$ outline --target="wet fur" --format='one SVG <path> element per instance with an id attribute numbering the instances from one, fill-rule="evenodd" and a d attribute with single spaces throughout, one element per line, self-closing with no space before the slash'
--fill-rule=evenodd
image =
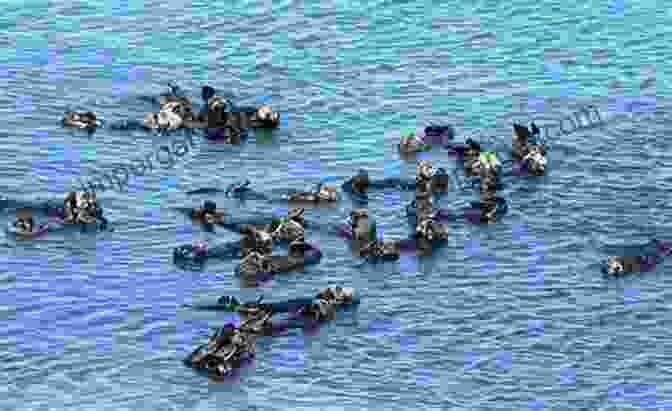
<path id="1" fill-rule="evenodd" d="M 531 134 L 527 127 L 514 123 L 512 133 L 512 156 L 514 160 L 525 162 L 527 171 L 534 175 L 543 175 L 545 171 L 545 167 L 544 165 L 546 152 L 545 147 L 541 144 L 531 144 L 529 141 Z M 533 130 L 539 132 L 538 128 L 532 123 Z M 535 160 L 532 162 L 529 160 Z"/>

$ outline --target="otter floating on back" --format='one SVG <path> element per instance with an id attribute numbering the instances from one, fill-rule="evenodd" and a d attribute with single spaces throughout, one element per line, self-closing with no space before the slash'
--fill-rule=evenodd
<path id="1" fill-rule="evenodd" d="M 367 170 L 361 169 L 352 178 L 342 184 L 341 188 L 345 192 L 359 196 L 362 200 L 366 198 L 368 191 L 373 189 L 380 190 L 390 189 L 405 190 L 418 190 L 418 184 L 417 174 L 415 179 L 410 181 L 401 179 L 396 177 L 390 177 L 379 180 L 370 180 Z M 430 187 L 432 192 L 437 193 L 443 193 L 448 191 L 449 179 L 448 173 L 445 169 L 440 167 L 431 176 L 431 182 Z M 422 170 L 429 169 L 431 174 L 431 161 L 428 168 L 425 164 L 429 160 L 419 160 Z M 423 186 L 426 192 L 427 187 L 424 185 L 426 181 L 422 179 Z"/>
<path id="2" fill-rule="evenodd" d="M 94 129 L 99 126 L 102 125 L 102 121 L 97 120 L 95 113 L 90 111 L 84 112 L 78 112 L 66 111 L 62 120 L 63 127 L 69 127 L 83 129 Z"/>
<path id="3" fill-rule="evenodd" d="M 424 128 L 424 130 L 419 129 L 415 132 L 403 133 L 400 138 L 400 141 L 398 146 L 399 150 L 402 154 L 412 154 L 418 152 L 430 151 L 433 145 L 444 145 L 454 138 L 454 129 L 450 126 L 444 126 L 432 125 Z"/>
<path id="4" fill-rule="evenodd" d="M 464 164 L 464 171 L 466 176 L 476 176 L 479 172 L 479 157 L 481 153 L 481 147 L 479 143 L 470 138 L 468 138 L 464 144 L 449 144 L 447 147 L 450 153 L 457 156 Z"/>
<path id="5" fill-rule="evenodd" d="M 183 117 L 178 114 L 185 110 L 181 103 L 177 102 L 171 102 L 164 105 L 160 111 L 156 113 L 145 113 L 143 124 L 146 128 L 153 129 L 169 129 L 173 130 L 182 127 L 183 123 Z"/>
<path id="6" fill-rule="evenodd" d="M 316 192 L 292 192 L 287 195 L 287 200 L 291 202 L 300 203 L 312 203 L 318 205 L 332 205 L 338 200 L 337 192 L 337 188 L 323 184 L 319 184 Z"/>
<path id="7" fill-rule="evenodd" d="M 524 167 L 530 174 L 539 176 L 544 174 L 547 161 L 545 157 L 546 151 L 543 144 L 533 144 L 528 140 L 532 136 L 540 136 L 540 129 L 533 123 L 531 125 L 531 132 L 527 127 L 514 123 L 512 133 L 512 157 L 516 160 L 522 163 Z"/>
<path id="8" fill-rule="evenodd" d="M 662 263 L 664 257 L 672 255 L 672 241 L 663 241 L 655 239 L 651 242 L 654 247 L 639 255 L 609 256 L 602 267 L 602 273 L 617 275 L 625 273 L 644 272 L 649 272 L 654 270 L 658 264 Z"/>
<path id="9" fill-rule="evenodd" d="M 216 380 L 225 378 L 230 375 L 247 360 L 254 358 L 256 351 L 256 342 L 254 336 L 240 328 L 236 328 L 233 324 L 229 324 L 218 330 L 208 338 L 208 342 L 202 345 L 192 352 L 185 360 L 185 364 L 196 369 L 199 369 L 207 372 L 208 376 Z"/>

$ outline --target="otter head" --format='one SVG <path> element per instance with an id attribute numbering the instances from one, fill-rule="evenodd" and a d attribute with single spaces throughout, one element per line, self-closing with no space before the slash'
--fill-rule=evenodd
<path id="1" fill-rule="evenodd" d="M 430 160 L 418 160 L 416 164 L 416 176 L 422 179 L 427 180 L 431 179 L 433 174 L 432 169 L 432 164 Z"/>
<path id="2" fill-rule="evenodd" d="M 398 257 L 400 253 L 400 245 L 399 241 L 395 240 L 380 240 L 379 243 L 380 255 L 386 257 Z"/>
<path id="3" fill-rule="evenodd" d="M 202 214 L 202 219 L 205 224 L 215 224 L 216 222 L 216 218 L 214 214 L 211 210 L 205 210 Z"/>
<path id="4" fill-rule="evenodd" d="M 182 123 L 182 118 L 177 114 L 172 111 L 168 110 L 161 110 L 157 115 L 157 120 L 159 128 L 164 128 L 175 129 L 180 127 Z"/>
<path id="5" fill-rule="evenodd" d="M 352 300 L 354 292 L 353 288 L 347 287 L 336 286 L 334 287 L 329 287 L 321 289 L 319 295 L 318 293 L 318 298 L 328 301 L 347 302 L 353 301 Z"/>
<path id="6" fill-rule="evenodd" d="M 157 113 L 145 113 L 144 116 L 143 120 L 143 124 L 145 127 L 154 129 L 155 128 L 159 128 L 158 121 L 158 117 Z"/>
<path id="7" fill-rule="evenodd" d="M 266 105 L 261 105 L 263 106 L 258 107 L 256 111 L 256 118 L 266 126 L 269 127 L 276 127 L 279 123 L 279 114 L 273 110 L 270 106 Z"/>
<path id="8" fill-rule="evenodd" d="M 478 162 L 480 166 L 480 172 L 492 173 L 496 172 L 497 167 L 502 164 L 498 160 L 494 152 L 484 152 L 479 155 Z"/>
<path id="9" fill-rule="evenodd" d="M 253 248 L 254 250 L 264 254 L 272 252 L 273 243 L 273 239 L 270 233 L 260 230 L 254 230 L 252 235 L 254 243 Z"/>
<path id="10" fill-rule="evenodd" d="M 350 224 L 352 228 L 353 239 L 364 240 L 369 240 L 371 228 L 369 222 L 369 217 L 367 209 L 352 209 L 350 219 Z"/>
<path id="11" fill-rule="evenodd" d="M 87 209 L 92 207 L 95 208 L 96 198 L 94 192 L 76 192 L 76 203 L 77 207 L 83 209 Z"/>
<path id="12" fill-rule="evenodd" d="M 446 225 L 435 222 L 431 217 L 427 217 L 421 221 L 418 225 L 416 229 L 416 235 L 417 235 L 431 241 L 432 240 L 446 240 L 448 236 Z"/>
<path id="13" fill-rule="evenodd" d="M 265 259 L 263 254 L 260 253 L 256 250 L 252 250 L 245 256 L 241 262 L 241 267 L 245 266 L 244 265 L 256 267 L 259 269 L 263 269 L 267 263 Z"/>
<path id="14" fill-rule="evenodd" d="M 14 225 L 18 230 L 25 232 L 32 232 L 33 230 L 33 223 L 32 218 L 27 218 L 23 217 L 25 218 L 18 218 Z"/>
<path id="15" fill-rule="evenodd" d="M 607 259 L 606 265 L 607 265 L 606 269 L 609 274 L 619 274 L 624 272 L 624 267 L 619 258 L 614 256 L 609 256 Z"/>
<path id="16" fill-rule="evenodd" d="M 208 109 L 211 111 L 215 111 L 219 109 L 223 109 L 227 107 L 228 103 L 228 100 L 223 97 L 219 96 L 213 96 L 208 99 Z"/>
<path id="17" fill-rule="evenodd" d="M 362 208 L 355 208 L 351 210 L 350 221 L 350 225 L 354 227 L 356 227 L 363 219 L 368 220 L 368 209 Z"/>
<path id="18" fill-rule="evenodd" d="M 81 128 L 85 128 L 97 125 L 96 124 L 96 115 L 92 112 L 80 113 L 68 111 L 64 113 L 64 117 L 63 119 L 64 123 Z"/>
<path id="19" fill-rule="evenodd" d="M 523 160 L 526 164 L 529 171 L 535 174 L 543 174 L 545 170 L 545 166 L 547 161 L 544 155 L 545 151 L 542 146 L 534 145 L 530 146 L 530 150 Z"/>
<path id="20" fill-rule="evenodd" d="M 76 192 L 76 204 L 78 208 L 84 208 L 87 206 L 88 202 L 88 197 L 85 192 Z"/>
<path id="21" fill-rule="evenodd" d="M 145 113 L 143 121 L 143 125 L 148 128 L 156 129 L 157 128 L 164 128 L 175 129 L 180 127 L 182 123 L 182 118 L 178 115 L 171 111 L 162 110 L 157 113 Z"/>
<path id="22" fill-rule="evenodd" d="M 415 135 L 412 133 L 408 135 L 402 135 L 400 139 L 399 147 L 402 149 L 406 150 L 411 151 L 416 149 L 418 144 L 418 140 Z"/>
<path id="23" fill-rule="evenodd" d="M 354 293 L 354 289 L 350 287 L 343 287 L 337 286 L 333 288 L 333 293 L 337 300 L 348 301 L 352 301 Z"/>
<path id="24" fill-rule="evenodd" d="M 428 240 L 433 240 L 434 236 L 433 228 L 432 224 L 433 220 L 429 219 L 425 219 L 419 222 L 416 227 L 416 235 L 426 238 Z"/>
<path id="25" fill-rule="evenodd" d="M 318 193 L 318 197 L 322 200 L 327 201 L 336 201 L 337 194 L 336 193 L 336 189 L 337 188 L 324 185 L 321 185 Z"/>
<path id="26" fill-rule="evenodd" d="M 76 205 L 77 197 L 77 192 L 69 192 L 65 194 L 64 199 L 64 203 L 68 206 L 74 206 Z"/>
<path id="27" fill-rule="evenodd" d="M 297 238 L 303 237 L 304 229 L 302 225 L 294 220 L 288 220 L 281 223 L 269 236 L 274 240 L 281 240 L 290 241 Z"/>
<path id="28" fill-rule="evenodd" d="M 477 157 L 480 153 L 481 149 L 480 144 L 479 144 L 470 138 L 469 137 L 466 141 L 465 146 L 465 156 L 472 157 Z"/>
<path id="29" fill-rule="evenodd" d="M 161 112 L 170 112 L 182 118 L 188 117 L 186 116 L 191 113 L 191 109 L 187 102 L 183 101 L 172 101 L 165 104 L 161 107 Z"/>
<path id="30" fill-rule="evenodd" d="M 360 193 L 364 193 L 367 191 L 369 182 L 368 172 L 366 170 L 360 169 L 357 175 L 353 176 L 351 180 L 351 187 L 353 191 Z"/>

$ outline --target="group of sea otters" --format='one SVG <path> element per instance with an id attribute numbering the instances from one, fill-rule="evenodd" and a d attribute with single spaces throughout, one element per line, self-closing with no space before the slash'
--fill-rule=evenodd
<path id="1" fill-rule="evenodd" d="M 95 192 L 90 192 L 82 191 L 80 192 L 72 192 L 66 193 L 63 202 L 63 206 L 54 210 L 60 221 L 67 224 L 75 225 L 79 224 L 81 225 L 96 224 L 99 219 L 103 219 L 102 214 L 102 210 L 97 206 Z M 15 234 L 20 237 L 31 237 L 35 234 L 37 227 L 35 223 L 30 209 L 23 209 L 17 213 L 17 218 L 14 224 Z"/>
<path id="2" fill-rule="evenodd" d="M 240 224 L 240 277 L 257 279 L 265 273 L 302 270 L 307 253 L 320 253 L 316 247 L 304 241 L 304 209 L 296 205 L 306 203 L 310 206 L 334 204 L 338 199 L 337 188 L 321 183 L 314 192 L 295 192 L 288 195 L 289 206 L 287 218 L 260 225 Z M 179 94 L 174 86 L 170 95 L 163 95 L 158 98 L 159 111 L 145 114 L 143 121 L 135 123 L 141 128 L 169 130 L 205 128 L 208 136 L 232 144 L 239 144 L 242 130 L 253 128 L 277 128 L 281 116 L 268 105 L 250 108 L 236 108 L 228 99 L 216 95 L 213 88 L 206 86 L 201 90 L 205 108 L 195 113 L 190 97 Z M 254 357 L 256 349 L 255 336 L 269 333 L 274 325 L 270 318 L 275 313 L 272 304 L 253 303 L 239 304 L 233 297 L 220 298 L 221 307 L 240 313 L 241 325 L 228 324 L 209 337 L 208 342 L 194 351 L 185 361 L 189 366 L 206 371 L 211 377 L 220 378 L 228 375 L 246 360 Z M 421 137 L 414 134 L 402 136 L 398 147 L 401 154 L 407 156 L 426 151 L 439 140 L 463 161 L 465 175 L 480 177 L 480 222 L 495 222 L 501 205 L 496 195 L 499 163 L 494 153 L 483 152 L 479 143 L 469 138 L 464 144 L 449 144 L 445 142 L 454 136 L 450 126 L 428 126 Z M 449 182 L 446 173 L 433 173 L 431 161 L 418 159 L 416 164 L 415 201 L 416 224 L 413 245 L 418 255 L 431 255 L 432 243 L 446 241 L 448 235 L 447 225 L 437 221 L 433 203 L 434 194 L 447 192 Z M 353 254 L 367 257 L 398 258 L 403 242 L 377 238 L 366 208 L 353 208 L 349 222 Z M 537 139 L 541 133 L 533 122 L 530 129 L 513 123 L 512 140 L 512 159 L 528 174 L 539 176 L 545 174 L 546 148 Z M 330 287 L 321 290 L 315 299 L 300 305 L 294 315 L 302 320 L 317 322 L 333 319 L 337 307 L 354 303 L 352 288 Z M 92 224 L 102 214 L 93 192 L 71 192 L 66 194 L 59 214 L 63 222 L 73 224 Z M 646 271 L 656 264 L 660 257 L 672 254 L 672 242 L 655 241 L 656 253 L 645 256 L 609 256 L 604 272 L 617 274 L 628 271 Z M 207 225 L 225 224 L 225 212 L 212 201 L 205 201 L 203 207 L 191 209 L 191 218 Z M 104 124 L 93 112 L 68 112 L 63 115 L 63 126 L 92 130 Z M 350 179 L 350 187 L 354 193 L 366 195 L 371 181 L 364 171 Z M 31 216 L 20 216 L 13 225 L 17 233 L 28 236 L 36 228 Z M 288 244 L 288 254 L 283 256 L 272 255 L 273 245 L 279 242 Z M 194 247 L 197 254 L 207 255 L 207 245 Z M 114 126 L 119 129 L 130 128 L 129 123 Z"/>
<path id="3" fill-rule="evenodd" d="M 268 224 L 263 225 L 241 224 L 239 228 L 241 236 L 240 245 L 240 254 L 241 260 L 239 269 L 241 277 L 256 279 L 258 273 L 284 272 L 302 269 L 305 252 L 312 246 L 304 242 L 304 211 L 301 207 L 289 210 L 287 219 L 274 220 Z M 208 224 L 222 224 L 225 216 L 224 210 L 215 208 L 214 202 L 206 201 L 203 207 L 195 208 L 191 211 L 192 219 Z M 288 254 L 284 256 L 271 256 L 274 242 L 283 242 L 288 244 Z"/>
<path id="4" fill-rule="evenodd" d="M 209 86 L 203 86 L 201 96 L 205 104 L 201 111 L 195 113 L 191 98 L 183 94 L 177 86 L 171 86 L 171 93 L 162 95 L 158 98 L 159 112 L 145 113 L 142 123 L 134 120 L 111 124 L 110 128 L 124 130 L 133 128 L 171 130 L 182 128 L 193 129 L 206 129 L 208 137 L 232 144 L 239 144 L 242 130 L 253 128 L 276 128 L 280 122 L 280 115 L 267 105 L 262 105 L 258 107 L 237 107 L 229 100 L 224 97 L 216 95 L 214 89 Z M 68 111 L 64 115 L 62 122 L 63 126 L 67 127 L 92 130 L 104 124 L 92 111 L 78 112 Z"/>
<path id="5" fill-rule="evenodd" d="M 241 261 L 239 270 L 241 277 L 257 278 L 262 273 L 287 271 L 300 269 L 306 248 L 304 240 L 304 209 L 299 207 L 289 207 L 287 219 L 257 226 L 244 224 L 240 225 L 241 239 Z M 214 377 L 222 377 L 247 358 L 254 349 L 254 336 L 260 334 L 260 330 L 268 329 L 272 312 L 271 305 L 253 304 L 256 315 L 243 321 L 239 327 L 229 325 L 209 337 L 209 343 L 196 349 L 187 361 L 188 365 L 205 370 Z M 435 242 L 448 240 L 447 226 L 436 220 L 433 205 L 434 194 L 447 192 L 449 183 L 446 173 L 434 173 L 430 160 L 416 160 L 415 192 L 416 226 L 414 238 L 414 245 L 418 255 L 430 255 Z M 402 241 L 377 238 L 369 219 L 367 208 L 353 208 L 349 221 L 353 253 L 360 256 L 398 258 L 401 252 Z M 498 204 L 494 199 L 497 185 L 496 158 L 481 155 L 479 146 L 472 142 L 465 151 L 465 172 L 481 176 L 481 194 L 484 221 L 492 221 Z M 337 201 L 337 188 L 321 183 L 314 192 L 295 192 L 288 195 L 289 205 L 299 203 L 327 204 Z M 303 318 L 321 321 L 333 318 L 336 306 L 342 298 L 326 298 L 322 296 L 317 303 L 306 304 L 301 311 Z M 191 210 L 191 218 L 205 224 L 226 224 L 225 213 L 209 200 L 203 206 Z M 368 174 L 361 172 L 350 180 L 350 187 L 353 192 L 365 195 L 370 188 Z M 289 242 L 288 256 L 272 256 L 273 243 L 278 241 Z M 240 306 L 238 310 L 241 316 L 249 314 L 249 308 Z M 403 138 L 400 147 L 408 148 L 414 144 Z M 328 295 L 339 294 L 343 288 L 336 287 Z M 521 145 L 521 149 L 526 151 L 523 159 L 533 150 Z"/>
<path id="6" fill-rule="evenodd" d="M 253 359 L 256 353 L 256 337 L 263 335 L 272 335 L 282 327 L 280 322 L 274 322 L 272 317 L 275 312 L 273 304 L 266 304 L 259 302 L 240 304 L 234 298 L 226 296 L 219 299 L 227 308 L 238 313 L 240 317 L 240 325 L 228 324 L 217 330 L 208 338 L 208 342 L 195 349 L 184 361 L 187 365 L 196 369 L 205 371 L 211 379 L 219 380 L 231 375 L 239 368 Z M 354 289 L 337 286 L 322 289 L 316 297 L 310 302 L 304 302 L 295 306 L 290 318 L 298 318 L 306 325 L 334 319 L 338 307 L 354 304 Z"/>

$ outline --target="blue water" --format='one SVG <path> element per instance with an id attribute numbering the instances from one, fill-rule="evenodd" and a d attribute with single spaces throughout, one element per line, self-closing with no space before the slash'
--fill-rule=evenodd
<path id="1" fill-rule="evenodd" d="M 269 102 L 282 112 L 283 124 L 270 138 L 257 136 L 234 148 L 202 139 L 172 167 L 131 179 L 128 192 L 98 194 L 114 232 L 97 234 L 61 231 L 30 242 L 3 238 L 0 256 L 0 409 L 137 410 L 195 409 L 272 410 L 672 410 L 672 327 L 670 260 L 650 273 L 605 280 L 596 266 L 609 248 L 644 243 L 654 236 L 671 239 L 670 70 L 671 2 L 596 1 L 583 4 L 557 1 L 399 2 L 133 2 L 8 1 L 0 5 L 0 106 L 3 113 L 0 185 L 3 196 L 24 201 L 58 197 L 98 171 L 151 154 L 171 138 L 100 130 L 92 136 L 60 128 L 59 119 L 65 109 L 93 110 L 106 120 L 139 119 L 154 108 L 140 97 L 159 95 L 174 80 L 198 100 L 200 86 L 210 84 L 246 105 Z M 234 241 L 238 236 L 228 232 L 207 233 L 171 208 L 193 206 L 206 197 L 187 197 L 183 192 L 248 177 L 255 186 L 283 190 L 311 186 L 324 176 L 336 176 L 338 186 L 361 167 L 378 179 L 395 172 L 399 129 L 438 123 L 454 124 L 458 140 L 479 130 L 509 145 L 511 121 L 552 124 L 589 103 L 599 108 L 606 125 L 554 137 L 545 177 L 510 179 L 503 195 L 510 203 L 503 221 L 484 227 L 451 222 L 449 243 L 429 258 L 411 258 L 375 265 L 361 265 L 341 239 L 320 229 L 306 234 L 323 248 L 323 262 L 302 272 L 277 276 L 269 288 L 241 290 L 233 272 L 236 261 L 212 262 L 204 272 L 181 272 L 172 265 L 172 247 L 199 239 Z M 225 320 L 221 314 L 189 312 L 177 305 L 232 295 L 278 299 L 311 295 L 327 284 L 351 285 L 363 293 L 359 311 L 343 314 L 313 337 L 294 330 L 288 336 L 258 339 L 256 367 L 243 370 L 239 384 L 213 384 L 182 365 L 180 360 Z M 384 237 L 401 238 L 408 234 L 403 208 L 413 193 L 379 192 L 368 205 Z M 307 210 L 305 216 L 333 226 L 346 218 L 352 205 L 345 200 L 334 209 Z M 232 213 L 269 212 L 277 205 L 211 197 Z M 457 211 L 478 197 L 474 191 L 452 192 L 437 205 Z M 440 149 L 431 152 L 435 166 L 451 170 L 459 166 Z M 404 162 L 397 173 L 413 178 L 416 165 Z M 2 210 L 1 227 L 16 217 L 12 208 Z"/>

